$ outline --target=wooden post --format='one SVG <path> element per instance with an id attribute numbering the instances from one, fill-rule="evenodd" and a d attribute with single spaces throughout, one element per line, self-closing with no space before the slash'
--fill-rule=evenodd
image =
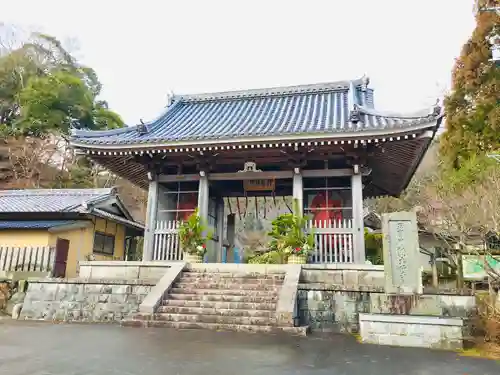
<path id="1" fill-rule="evenodd" d="M 299 212 L 295 214 L 303 215 L 303 180 L 301 172 L 299 168 L 295 168 L 294 170 L 293 179 L 293 198 L 298 201 L 298 206 Z"/>
<path id="2" fill-rule="evenodd" d="M 354 261 L 355 264 L 364 264 L 366 260 L 365 251 L 364 226 L 363 197 L 362 175 L 359 173 L 354 173 L 351 178 L 352 208 L 353 229 Z M 359 166 L 355 165 L 354 168 L 354 172 L 359 171 Z"/>
<path id="3" fill-rule="evenodd" d="M 159 185 L 156 178 L 154 174 L 149 184 L 148 195 L 146 218 L 144 239 L 143 252 L 143 261 L 149 261 L 153 260 L 154 248 L 154 234 L 156 227 L 156 222 L 158 203 L 158 197 Z"/>
<path id="4" fill-rule="evenodd" d="M 205 171 L 200 171 L 199 189 L 198 194 L 198 213 L 201 218 L 206 221 L 208 220 L 208 215 L 209 193 L 209 183 L 207 175 Z"/>

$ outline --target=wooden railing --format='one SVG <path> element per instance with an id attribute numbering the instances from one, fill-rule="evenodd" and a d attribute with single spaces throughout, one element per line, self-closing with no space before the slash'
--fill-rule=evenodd
<path id="1" fill-rule="evenodd" d="M 316 249 L 309 259 L 310 263 L 354 263 L 354 255 L 353 236 L 354 232 L 352 219 L 344 219 L 336 221 L 331 220 L 319 221 L 309 221 L 308 228 L 312 228 L 315 238 L 315 245 Z"/>
<path id="2" fill-rule="evenodd" d="M 158 260 L 173 261 L 182 260 L 183 255 L 181 251 L 177 232 L 180 225 L 180 221 L 157 221 L 154 235 L 153 260 Z"/>
<path id="3" fill-rule="evenodd" d="M 315 250 L 309 259 L 309 263 L 354 263 L 354 255 L 353 236 L 354 232 L 352 219 L 344 219 L 336 221 L 309 221 L 308 228 L 313 228 L 315 239 Z M 178 221 L 157 221 L 154 233 L 154 243 L 153 260 L 175 261 L 182 260 L 183 255 L 180 246 L 177 232 L 180 224 Z"/>
<path id="4" fill-rule="evenodd" d="M 55 247 L 45 246 L 37 246 L 15 247 L 0 246 L 0 271 L 10 272 L 12 271 L 35 272 L 52 272 L 54 267 L 55 257 Z"/>

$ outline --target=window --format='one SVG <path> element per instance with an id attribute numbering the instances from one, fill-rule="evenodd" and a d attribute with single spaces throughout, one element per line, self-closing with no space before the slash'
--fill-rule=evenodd
<path id="1" fill-rule="evenodd" d="M 329 222 L 333 220 L 335 221 L 352 218 L 352 203 L 350 183 L 350 178 L 335 177 L 337 178 L 308 178 L 304 179 L 304 213 L 312 217 L 315 222 Z"/>
<path id="2" fill-rule="evenodd" d="M 95 232 L 94 239 L 93 252 L 99 254 L 109 255 L 113 255 L 114 253 L 115 236 L 113 235 L 106 234 L 99 232 Z"/>
<path id="3" fill-rule="evenodd" d="M 160 187 L 160 193 L 158 205 L 158 215 L 157 219 L 161 221 L 181 221 L 185 220 L 194 212 L 197 207 L 198 193 L 198 184 L 197 180 L 192 182 L 182 182 L 167 184 Z"/>

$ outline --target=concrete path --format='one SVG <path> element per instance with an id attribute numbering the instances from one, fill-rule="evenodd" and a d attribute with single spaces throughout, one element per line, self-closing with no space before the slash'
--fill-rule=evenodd
<path id="1" fill-rule="evenodd" d="M 0 320 L 0 374 L 17 375 L 145 375 L 167 374 L 172 375 L 226 375 L 279 375 L 283 374 L 376 375 L 500 375 L 500 363 L 488 360 L 460 357 L 453 353 L 427 350 L 383 347 L 358 344 L 352 337 L 338 335 L 327 338 L 298 338 L 201 331 L 181 331 L 158 329 L 125 328 L 105 325 L 53 325 L 42 323 L 14 322 Z"/>

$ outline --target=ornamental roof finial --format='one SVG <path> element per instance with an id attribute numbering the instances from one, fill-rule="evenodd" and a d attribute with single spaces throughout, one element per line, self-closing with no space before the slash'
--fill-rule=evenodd
<path id="1" fill-rule="evenodd" d="M 140 123 L 136 128 L 137 132 L 141 135 L 147 134 L 148 133 L 148 129 L 146 124 L 144 123 L 142 119 L 140 119 Z"/>
<path id="2" fill-rule="evenodd" d="M 440 99 L 438 98 L 437 97 L 436 102 L 433 107 L 432 110 L 431 116 L 438 116 L 440 115 L 442 110 L 442 106 L 440 104 Z"/>
<path id="3" fill-rule="evenodd" d="M 362 85 L 361 84 L 361 89 L 362 91 L 366 91 L 368 86 L 370 82 L 370 80 L 369 78 L 365 73 L 361 79 Z"/>
<path id="4" fill-rule="evenodd" d="M 174 92 L 172 90 L 168 90 L 170 91 L 167 94 L 167 102 L 166 106 L 167 108 L 171 106 L 173 104 Z"/>

